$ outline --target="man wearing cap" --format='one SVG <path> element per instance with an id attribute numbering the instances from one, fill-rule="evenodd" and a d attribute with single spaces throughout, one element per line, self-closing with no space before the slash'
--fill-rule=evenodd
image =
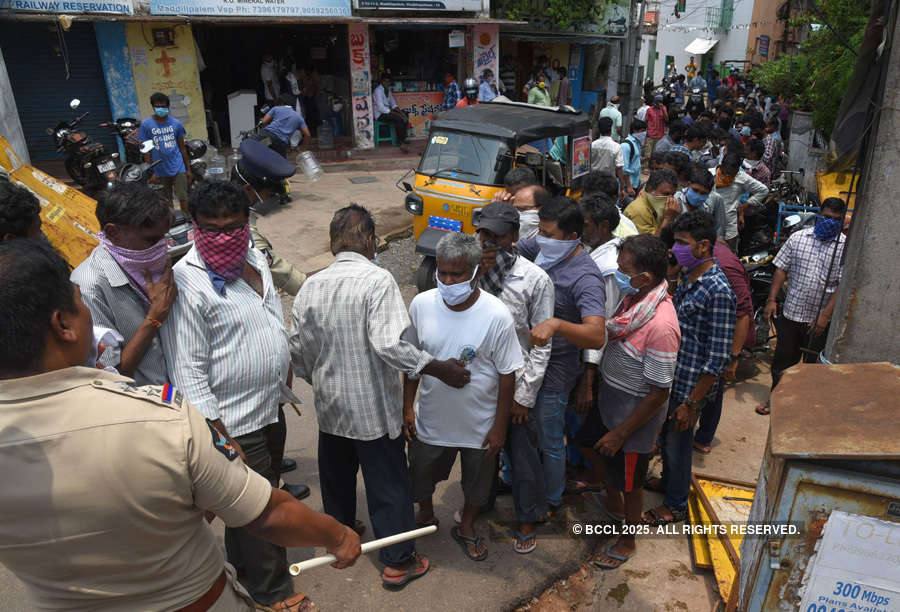
<path id="1" fill-rule="evenodd" d="M 480 288 L 500 299 L 508 308 L 512 316 L 524 363 L 515 375 L 515 389 L 505 450 L 504 461 L 509 461 L 511 482 L 518 526 L 513 550 L 524 555 L 536 548 L 535 526 L 547 513 L 547 501 L 538 441 L 539 437 L 535 404 L 550 357 L 551 343 L 541 346 L 531 344 L 531 329 L 553 317 L 555 300 L 553 283 L 545 271 L 519 254 L 515 244 L 519 237 L 519 212 L 509 202 L 493 202 L 475 212 L 472 218 L 483 248 Z"/>
<path id="2" fill-rule="evenodd" d="M 293 107 L 294 99 L 290 93 L 283 93 L 279 96 L 278 103 L 263 118 L 260 123 L 263 128 L 260 133 L 271 138 L 270 147 L 280 155 L 286 158 L 291 146 L 291 139 L 295 131 L 300 130 L 303 136 L 302 142 L 309 143 L 311 138 L 310 132 L 304 119 Z"/>
<path id="3" fill-rule="evenodd" d="M 128 378 L 82 365 L 91 360 L 92 318 L 77 286 L 69 281 L 69 266 L 48 244 L 37 240 L 13 240 L 0 245 L 0 462 L 3 466 L 4 493 L 0 501 L 0 562 L 25 583 L 27 606 L 8 599 L 3 608 L 54 610 L 144 610 L 252 612 L 256 607 L 223 557 L 217 537 L 203 516 L 211 511 L 230 528 L 238 527 L 284 546 L 324 546 L 339 559 L 336 567 L 349 567 L 361 551 L 357 534 L 326 515 L 317 513 L 272 486 L 243 462 L 236 451 L 171 385 L 134 387 Z M 309 609 L 311 603 L 299 594 L 288 604 L 274 606 L 278 611 Z"/>
<path id="4" fill-rule="evenodd" d="M 180 293 L 161 332 L 170 380 L 233 446 L 244 449 L 248 466 L 275 486 L 279 482 L 286 426 L 279 416 L 278 406 L 288 377 L 290 358 L 280 298 L 274 286 L 265 256 L 250 245 L 249 202 L 247 190 L 232 182 L 217 181 L 200 183 L 188 202 L 194 222 L 194 246 L 172 269 Z M 285 548 L 264 541 L 245 529 L 228 528 L 224 536 L 228 561 L 247 576 L 242 581 L 257 602 L 269 606 L 290 598 L 292 593 Z"/>

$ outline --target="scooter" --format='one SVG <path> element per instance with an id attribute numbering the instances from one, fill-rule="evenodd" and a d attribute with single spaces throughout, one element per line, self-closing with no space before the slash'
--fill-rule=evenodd
<path id="1" fill-rule="evenodd" d="M 66 153 L 65 168 L 70 177 L 86 191 L 95 193 L 112 186 L 116 180 L 118 153 L 108 153 L 102 143 L 92 141 L 85 131 L 76 129 L 90 112 L 88 111 L 72 120 L 59 122 L 54 128 L 47 128 L 47 132 L 54 140 L 57 151 Z M 69 105 L 74 112 L 80 105 L 80 100 L 74 98 Z"/>

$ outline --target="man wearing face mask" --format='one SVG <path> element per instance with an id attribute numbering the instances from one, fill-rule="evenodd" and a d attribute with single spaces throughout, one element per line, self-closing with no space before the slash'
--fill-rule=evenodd
<path id="1" fill-rule="evenodd" d="M 513 317 L 515 329 L 525 364 L 516 374 L 515 391 L 504 457 L 511 468 L 503 473 L 510 478 L 518 525 L 514 546 L 516 553 L 527 554 L 536 548 L 535 530 L 537 523 L 544 518 L 547 510 L 546 494 L 538 444 L 539 434 L 535 403 L 550 356 L 551 345 L 539 346 L 530 344 L 531 329 L 553 316 L 554 290 L 552 282 L 546 272 L 520 255 L 515 245 L 518 238 L 517 223 L 521 213 L 507 203 L 494 202 L 477 211 L 473 218 L 483 250 L 480 287 L 498 298 L 506 305 Z"/>
<path id="2" fill-rule="evenodd" d="M 528 90 L 527 103 L 542 106 L 552 106 L 550 91 L 547 87 L 545 75 L 542 72 L 535 76 L 535 86 Z"/>
<path id="3" fill-rule="evenodd" d="M 461 97 L 461 91 L 454 74 L 446 72 L 444 82 L 445 86 L 444 93 L 444 99 L 442 103 L 442 110 L 448 110 L 454 108 Z"/>
<path id="4" fill-rule="evenodd" d="M 595 263 L 582 247 L 581 240 L 585 218 L 576 204 L 569 198 L 561 196 L 552 199 L 539 210 L 540 228 L 538 237 L 517 242 L 520 253 L 533 261 L 547 272 L 554 284 L 555 294 L 554 317 L 534 327 L 531 334 L 531 344 L 542 346 L 553 340 L 550 360 L 536 404 L 540 427 L 544 478 L 549 506 L 554 509 L 560 508 L 565 485 L 565 436 L 567 419 L 574 428 L 578 422 L 574 409 L 569 407 L 569 397 L 578 377 L 581 349 L 601 349 L 605 342 L 606 299 L 603 278 Z"/>
<path id="5" fill-rule="evenodd" d="M 143 120 L 138 131 L 138 139 L 142 142 L 149 140 L 154 141 L 154 150 L 143 155 L 145 163 L 162 160 L 154 169 L 150 182 L 162 184 L 170 201 L 173 195 L 179 201 L 179 205 L 184 214 L 189 215 L 187 189 L 191 179 L 190 162 L 184 139 L 186 131 L 181 122 L 169 115 L 170 99 L 164 94 L 156 91 L 150 98 L 153 115 Z"/>
<path id="6" fill-rule="evenodd" d="M 598 118 L 609 117 L 612 121 L 612 139 L 616 142 L 620 141 L 622 134 L 622 115 L 619 109 L 620 103 L 619 96 L 613 96 L 610 100 L 605 108 L 600 111 Z"/>
<path id="7" fill-rule="evenodd" d="M 785 370 L 799 362 L 802 356 L 804 363 L 815 363 L 817 354 L 824 348 L 842 274 L 841 262 L 846 237 L 841 232 L 845 211 L 845 202 L 838 198 L 828 198 L 822 202 L 815 227 L 794 233 L 780 249 L 774 261 L 776 270 L 765 308 L 765 316 L 770 322 L 774 319 L 778 340 L 771 368 L 772 390 L 778 384 Z M 782 315 L 777 316 L 777 297 L 789 278 Z M 767 415 L 770 411 L 768 401 L 755 409 L 758 414 Z M 801 352 L 802 347 L 815 351 L 815 355 Z"/>
<path id="8" fill-rule="evenodd" d="M 674 377 L 676 359 L 681 337 L 677 316 L 666 287 L 667 250 L 658 237 L 640 234 L 625 240 L 618 255 L 615 280 L 624 299 L 607 323 L 609 339 L 600 368 L 602 375 L 596 408 L 591 410 L 576 440 L 592 467 L 589 482 L 601 484 L 600 489 L 606 491 L 606 511 L 609 516 L 630 525 L 640 524 L 644 485 L 653 445 L 666 417 L 666 404 Z M 636 552 L 634 535 L 623 535 L 594 560 L 594 564 L 604 569 L 614 569 L 628 560 Z"/>
<path id="9" fill-rule="evenodd" d="M 712 216 L 698 211 L 680 215 L 672 226 L 675 242 L 671 252 L 685 271 L 673 297 L 681 333 L 681 337 L 669 404 L 669 415 L 661 433 L 663 464 L 662 478 L 648 481 L 648 488 L 665 493 L 663 504 L 644 513 L 642 519 L 645 524 L 659 526 L 684 520 L 687 515 L 687 505 L 691 476 L 693 432 L 699 411 L 715 398 L 719 378 L 730 363 L 736 319 L 736 298 L 725 275 L 712 255 L 716 238 Z"/>
<path id="10" fill-rule="evenodd" d="M 471 373 L 471 381 L 463 389 L 452 389 L 428 376 L 421 381 L 404 372 L 404 429 L 409 443 L 409 469 L 414 499 L 419 505 L 418 524 L 436 524 L 432 497 L 436 483 L 448 479 L 457 454 L 461 455 L 462 485 L 465 500 L 460 525 L 451 528 L 451 535 L 469 559 L 480 562 L 489 555 L 483 539 L 477 535 L 474 525 L 479 509 L 487 503 L 496 467 L 496 457 L 505 444 L 508 425 L 514 398 L 516 373 L 524 364 L 512 316 L 503 302 L 478 287 L 478 269 L 483 255 L 480 243 L 474 236 L 456 232 L 447 235 L 436 244 L 437 288 L 417 295 L 409 307 L 412 325 L 402 334 L 405 340 L 439 359 L 458 359 L 466 363 Z M 418 390 L 418 409 L 414 406 Z"/>
<path id="11" fill-rule="evenodd" d="M 767 166 L 763 163 L 762 158 L 765 152 L 765 146 L 761 140 L 753 138 L 749 141 L 746 146 L 742 168 L 752 177 L 764 185 L 768 188 L 770 183 L 771 174 Z"/>
<path id="12" fill-rule="evenodd" d="M 748 208 L 761 206 L 770 189 L 741 169 L 742 159 L 740 152 L 730 150 L 731 146 L 716 171 L 716 183 L 715 192 L 721 195 L 725 204 L 726 222 L 725 240 L 733 250 L 737 249 L 739 233 L 739 227 L 743 227 L 743 219 L 744 211 Z M 749 192 L 749 199 L 741 203 L 742 195 Z"/>
<path id="13" fill-rule="evenodd" d="M 548 190 L 539 185 L 529 185 L 518 190 L 511 201 L 519 214 L 519 239 L 529 238 L 537 235 L 539 223 L 539 212 L 542 206 L 550 199 L 551 195 Z"/>
<path id="14" fill-rule="evenodd" d="M 173 268 L 180 294 L 161 333 L 170 380 L 233 446 L 243 449 L 249 467 L 277 486 L 279 482 L 286 431 L 284 422 L 278 418 L 283 386 L 288 379 L 290 357 L 281 303 L 263 253 L 250 246 L 250 201 L 245 190 L 231 182 L 202 182 L 191 196 L 190 206 L 194 224 L 194 246 Z M 256 601 L 269 607 L 293 596 L 285 549 L 264 541 L 244 529 L 226 529 L 225 543 L 228 559 L 237 569 L 246 571 L 245 586 Z"/>
<path id="15" fill-rule="evenodd" d="M 680 212 L 680 206 L 675 199 L 674 195 L 678 187 L 678 177 L 673 171 L 666 169 L 652 171 L 644 188 L 639 196 L 626 207 L 623 214 L 635 224 L 639 233 L 653 234 L 658 235 L 661 228 L 669 225 Z"/>
<path id="16" fill-rule="evenodd" d="M 99 236 L 100 244 L 72 273 L 71 280 L 79 287 L 84 301 L 91 311 L 95 326 L 114 330 L 123 338 L 124 346 L 108 345 L 100 358 L 100 363 L 134 379 L 138 385 L 162 385 L 169 381 L 166 359 L 158 333 L 165 323 L 178 293 L 167 251 L 166 233 L 170 228 L 172 216 L 171 208 L 155 190 L 135 182 L 117 184 L 98 201 L 96 213 L 101 229 Z"/>
<path id="17" fill-rule="evenodd" d="M 630 134 L 621 145 L 621 149 L 623 158 L 623 173 L 626 179 L 626 191 L 628 196 L 633 198 L 636 192 L 639 190 L 641 182 L 641 161 L 642 157 L 641 153 L 646 137 L 647 124 L 643 121 L 639 119 L 633 119 L 630 126 Z"/>
<path id="18" fill-rule="evenodd" d="M 682 213 L 698 210 L 711 214 L 714 219 L 717 236 L 724 238 L 726 226 L 725 205 L 721 195 L 713 190 L 715 184 L 715 180 L 711 173 L 703 167 L 695 166 L 691 172 L 691 183 L 686 187 L 676 192 L 675 197 L 681 206 Z"/>

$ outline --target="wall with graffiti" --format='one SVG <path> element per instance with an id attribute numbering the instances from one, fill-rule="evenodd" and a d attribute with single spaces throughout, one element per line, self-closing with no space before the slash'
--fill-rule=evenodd
<path id="1" fill-rule="evenodd" d="M 371 98 L 371 88 L 372 78 L 370 64 L 369 31 L 367 24 L 349 24 L 350 77 L 351 85 L 351 106 L 353 129 L 356 147 L 363 149 L 374 148 L 373 134 L 374 122 Z"/>

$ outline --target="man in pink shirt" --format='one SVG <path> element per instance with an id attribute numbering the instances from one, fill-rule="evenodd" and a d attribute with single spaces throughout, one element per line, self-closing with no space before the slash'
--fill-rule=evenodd
<path id="1" fill-rule="evenodd" d="M 665 107 L 662 103 L 662 96 L 657 94 L 654 99 L 653 104 L 646 110 L 645 120 L 647 124 L 647 134 L 643 151 L 643 158 L 648 160 L 658 141 L 664 137 L 666 133 L 666 126 L 668 119 L 667 111 Z"/>

